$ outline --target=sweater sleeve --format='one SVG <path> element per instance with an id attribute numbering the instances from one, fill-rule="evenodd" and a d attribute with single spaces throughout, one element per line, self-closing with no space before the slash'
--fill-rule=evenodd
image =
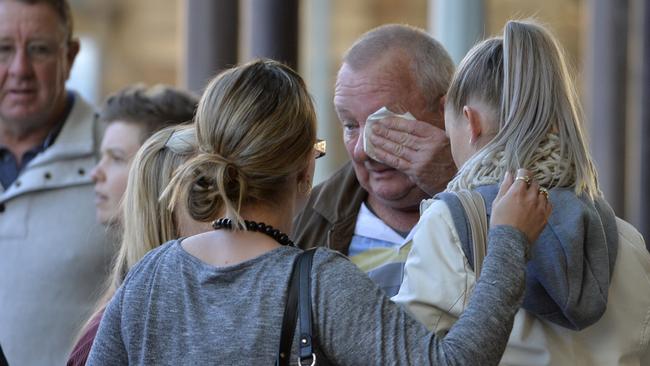
<path id="1" fill-rule="evenodd" d="M 482 275 L 477 285 L 468 308 L 446 335 L 432 333 L 387 298 L 380 289 L 351 263 L 330 252 L 317 256 L 313 272 L 313 294 L 316 341 L 332 363 L 343 365 L 364 364 L 419 365 L 465 365 L 469 364 L 496 365 L 502 356 L 512 325 L 514 315 L 521 302 L 523 291 L 526 240 L 524 235 L 512 227 L 498 226 L 490 230 L 488 255 L 485 260 Z M 341 284 L 341 278 L 348 282 Z"/>
<path id="2" fill-rule="evenodd" d="M 126 349 L 122 339 L 121 326 L 122 300 L 123 301 L 124 288 L 122 285 L 118 290 L 106 308 L 102 317 L 99 328 L 88 357 L 87 365 L 126 365 L 129 363 Z"/>

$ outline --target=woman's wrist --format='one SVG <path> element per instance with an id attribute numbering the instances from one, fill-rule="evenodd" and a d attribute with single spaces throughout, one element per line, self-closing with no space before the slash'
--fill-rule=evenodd
<path id="1" fill-rule="evenodd" d="M 488 247 L 494 247 L 496 246 L 505 250 L 511 255 L 515 253 L 521 253 L 524 261 L 527 262 L 530 258 L 531 253 L 530 248 L 530 244 L 526 235 L 522 231 L 511 225 L 499 224 L 501 225 L 490 226 L 488 238 L 490 246 Z M 487 249 L 491 252 L 490 248 Z"/>

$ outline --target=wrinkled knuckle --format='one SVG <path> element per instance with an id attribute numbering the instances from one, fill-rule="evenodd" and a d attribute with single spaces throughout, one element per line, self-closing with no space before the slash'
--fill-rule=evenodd
<path id="1" fill-rule="evenodd" d="M 403 152 L 403 148 L 400 144 L 396 145 L 395 150 L 395 154 L 400 157 L 402 156 Z"/>
<path id="2" fill-rule="evenodd" d="M 394 155 L 391 159 L 392 161 L 392 165 L 398 167 L 400 164 L 400 159 L 398 157 L 394 157 Z"/>

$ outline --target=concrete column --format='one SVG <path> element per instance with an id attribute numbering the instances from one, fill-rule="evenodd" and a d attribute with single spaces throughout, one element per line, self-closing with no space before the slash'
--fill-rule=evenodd
<path id="1" fill-rule="evenodd" d="M 335 75 L 339 61 L 338 57 L 333 57 L 331 42 L 331 18 L 332 6 L 330 0 L 310 0 L 301 4 L 300 15 L 301 30 L 300 49 L 304 51 L 300 57 L 300 72 L 304 77 L 310 92 L 313 96 L 318 123 L 318 137 L 327 141 L 327 155 L 317 161 L 313 180 L 315 185 L 330 177 L 348 158 L 343 144 L 341 130 L 333 106 L 333 95 Z"/>
<path id="2" fill-rule="evenodd" d="M 641 179 L 640 190 L 640 219 L 638 228 L 646 242 L 646 246 L 650 249 L 650 102 L 650 67 L 650 5 L 647 1 L 643 3 L 644 7 L 643 12 L 642 60 L 642 65 L 641 119 L 641 140 L 640 144 L 641 152 L 640 167 L 639 165 Z"/>
<path id="3" fill-rule="evenodd" d="M 200 93 L 210 79 L 220 71 L 238 63 L 239 11 L 239 0 L 184 0 L 184 42 L 182 84 L 190 90 Z"/>
<path id="4" fill-rule="evenodd" d="M 585 109 L 591 149 L 596 165 L 602 190 L 612 207 L 619 216 L 624 216 L 625 212 L 624 196 L 626 175 L 625 165 L 626 149 L 626 78 L 628 43 L 628 14 L 629 4 L 628 0 L 620 0 L 613 2 L 609 0 L 587 0 L 587 38 L 585 54 Z"/>
<path id="5" fill-rule="evenodd" d="M 246 58 L 250 59 L 262 57 L 270 58 L 284 63 L 297 70 L 298 63 L 298 8 L 299 0 L 247 0 L 245 8 L 246 16 L 245 24 L 247 28 L 246 35 L 248 39 L 247 45 L 249 50 Z"/>
<path id="6" fill-rule="evenodd" d="M 455 63 L 458 64 L 473 45 L 485 37 L 485 33 L 484 0 L 429 0 L 428 11 L 429 27 L 429 31 L 437 40 L 441 42 L 450 54 Z"/>

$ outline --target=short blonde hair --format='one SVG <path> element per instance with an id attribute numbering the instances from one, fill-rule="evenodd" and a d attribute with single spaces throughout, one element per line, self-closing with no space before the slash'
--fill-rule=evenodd
<path id="1" fill-rule="evenodd" d="M 533 21 L 510 21 L 505 25 L 502 38 L 493 38 L 482 42 L 472 48 L 462 61 L 451 83 L 446 104 L 454 113 L 460 114 L 464 106 L 474 97 L 492 107 L 496 113 L 499 131 L 492 140 L 464 164 L 449 185 L 448 189 L 473 188 L 482 176 L 484 184 L 495 183 L 508 171 L 514 172 L 517 168 L 526 168 L 532 171 L 538 181 L 546 187 L 574 187 L 577 194 L 600 195 L 596 171 L 587 147 L 580 104 L 561 49 L 553 36 L 542 26 Z"/>
<path id="2" fill-rule="evenodd" d="M 216 219 L 218 215 L 223 215 L 243 225 L 240 210 L 243 205 L 257 203 L 273 203 L 285 197 L 287 179 L 305 168 L 313 149 L 316 133 L 316 119 L 312 100 L 301 77 L 289 67 L 271 60 L 257 60 L 222 72 L 210 82 L 200 100 L 195 119 L 200 153 L 181 167 L 175 175 L 165 194 L 171 194 L 172 205 L 182 201 L 192 219 L 205 222 Z"/>

